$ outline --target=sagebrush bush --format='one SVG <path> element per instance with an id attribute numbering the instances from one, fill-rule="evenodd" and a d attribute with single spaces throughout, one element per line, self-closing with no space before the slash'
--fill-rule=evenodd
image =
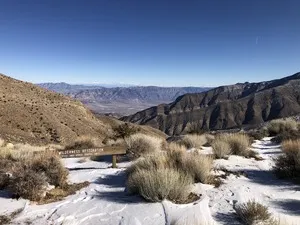
<path id="1" fill-rule="evenodd" d="M 240 219 L 247 225 L 254 225 L 259 223 L 266 222 L 270 221 L 272 219 L 267 207 L 253 200 L 251 200 L 245 203 L 239 204 L 235 206 L 235 210 Z"/>
<path id="2" fill-rule="evenodd" d="M 187 173 L 191 175 L 194 179 L 195 182 L 199 182 L 207 184 L 207 183 L 211 183 L 213 178 L 211 174 L 211 171 L 213 167 L 213 158 L 210 156 L 205 155 L 194 152 L 196 153 L 191 153 L 187 155 L 187 158 L 185 162 L 186 165 L 185 165 Z"/>
<path id="3" fill-rule="evenodd" d="M 241 133 L 235 133 L 231 134 L 222 134 L 218 135 L 212 145 L 213 147 L 214 154 L 215 154 L 217 158 L 225 158 L 223 157 L 229 154 L 237 155 L 247 157 L 251 157 L 255 156 L 255 152 L 249 149 L 251 142 L 249 136 L 245 134 Z"/>
<path id="4" fill-rule="evenodd" d="M 54 151 L 46 150 L 48 151 L 38 151 L 34 152 L 30 151 L 1 149 L 0 152 L 0 189 L 9 189 L 14 195 L 32 200 L 39 200 L 40 194 L 44 192 L 44 188 L 49 184 L 63 188 L 67 183 L 68 171 L 64 167 L 58 154 Z M 33 175 L 36 178 L 32 178 Z M 32 179 L 32 182 L 29 180 Z"/>
<path id="5" fill-rule="evenodd" d="M 182 144 L 183 144 L 188 148 L 195 148 L 199 149 L 208 142 L 207 141 L 206 135 L 202 134 L 203 135 L 193 134 L 188 134 L 184 136 L 182 140 Z"/>
<path id="6" fill-rule="evenodd" d="M 134 159 L 147 154 L 151 154 L 161 150 L 164 140 L 157 137 L 151 136 L 144 135 L 146 134 L 137 133 L 132 135 L 127 138 L 125 138 L 125 141 L 127 145 L 127 153 L 129 157 Z"/>
<path id="7" fill-rule="evenodd" d="M 134 126 L 127 123 L 122 123 L 124 124 L 121 124 L 115 127 L 113 127 L 114 135 L 115 139 L 120 139 L 118 138 L 125 139 L 127 137 L 128 137 L 138 132 L 139 130 L 138 128 L 134 127 Z"/>
<path id="8" fill-rule="evenodd" d="M 141 195 L 146 199 L 152 201 L 161 201 L 164 197 L 172 201 L 184 202 L 184 198 L 187 198 L 188 194 L 185 191 L 189 189 L 189 185 L 194 182 L 201 182 L 206 183 L 212 181 L 211 170 L 213 161 L 211 157 L 194 153 L 189 153 L 176 146 L 173 150 L 169 150 L 165 152 L 158 152 L 154 154 L 143 156 L 136 161 L 126 170 L 128 178 L 127 189 L 132 193 L 136 193 Z M 166 197 L 165 193 L 173 193 Z M 161 185 L 167 185 L 160 188 L 162 189 L 157 188 Z M 147 177 L 147 181 L 143 180 Z M 145 194 L 145 190 L 147 190 L 147 194 Z M 173 180 L 170 179 L 173 175 Z"/>
<path id="9" fill-rule="evenodd" d="M 192 177 L 183 171 L 172 168 L 158 168 L 156 169 L 148 170 L 142 169 L 138 169 L 133 173 L 130 174 L 127 181 L 127 190 L 131 193 L 135 194 L 139 194 L 148 201 L 157 202 L 167 199 L 174 202 L 181 202 L 186 201 L 190 193 L 190 186 L 193 181 Z"/>
<path id="10" fill-rule="evenodd" d="M 271 136 L 274 136 L 279 134 L 283 132 L 290 132 L 297 131 L 298 129 L 298 125 L 297 121 L 296 121 L 292 119 L 288 118 L 286 119 L 278 119 L 270 121 L 268 125 L 267 126 L 268 131 Z"/>
<path id="11" fill-rule="evenodd" d="M 282 147 L 283 155 L 279 156 L 275 161 L 275 171 L 278 176 L 284 178 L 293 178 L 300 179 L 300 139 L 296 140 L 291 140 L 285 141 L 282 143 Z"/>
<path id="12" fill-rule="evenodd" d="M 33 170 L 26 168 L 19 168 L 14 172 L 12 177 L 10 179 L 8 186 L 8 190 L 10 190 L 16 197 L 20 197 L 34 201 L 38 201 L 42 198 L 47 186 L 47 177 L 42 173 L 38 173 Z"/>
<path id="13" fill-rule="evenodd" d="M 291 140 L 295 140 L 300 139 L 300 132 L 298 130 L 292 131 L 283 131 L 277 135 L 273 138 L 272 137 L 271 141 L 276 143 L 279 144 L 283 142 L 284 141 Z"/>
<path id="14" fill-rule="evenodd" d="M 33 158 L 31 160 L 31 169 L 37 172 L 38 173 L 43 173 L 46 175 L 48 183 L 55 186 L 64 187 L 67 183 L 68 170 L 65 168 L 58 154 L 54 151 L 44 151 L 44 152 L 37 154 L 35 154 Z"/>
<path id="15" fill-rule="evenodd" d="M 247 134 L 255 140 L 260 140 L 264 138 L 264 137 L 268 137 L 269 136 L 269 132 L 267 128 L 265 127 L 262 128 L 257 130 L 252 130 L 247 132 Z"/>
<path id="16" fill-rule="evenodd" d="M 221 159 L 219 158 L 224 158 L 229 155 L 231 154 L 231 149 L 230 145 L 226 140 L 222 140 L 222 138 L 216 138 L 214 142 L 212 144 L 212 149 L 214 154 L 216 158 Z"/>
<path id="17" fill-rule="evenodd" d="M 101 147 L 102 144 L 101 143 L 98 139 L 85 136 L 84 136 L 77 138 L 74 142 L 67 145 L 65 147 L 66 150 L 77 149 L 87 149 L 92 148 Z"/>
<path id="18" fill-rule="evenodd" d="M 182 152 L 186 152 L 187 150 L 186 146 L 182 144 L 174 142 L 171 142 L 166 146 L 166 150 L 169 151 L 173 151 L 178 152 L 176 151 Z"/>
<path id="19" fill-rule="evenodd" d="M 245 156 L 249 156 L 249 148 L 251 144 L 250 141 L 249 136 L 245 135 L 247 134 L 243 134 L 235 133 L 237 134 L 232 134 L 227 137 L 227 140 L 230 146 L 230 147 L 232 154 L 236 155 Z"/>

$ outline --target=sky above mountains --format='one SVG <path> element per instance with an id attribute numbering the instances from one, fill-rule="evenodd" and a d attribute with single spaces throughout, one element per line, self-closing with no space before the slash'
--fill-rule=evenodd
<path id="1" fill-rule="evenodd" d="M 0 72 L 19 79 L 37 83 L 44 82 L 95 83 L 122 83 L 138 85 L 179 86 L 216 86 L 240 82 L 269 80 L 293 74 L 299 71 L 300 29 L 300 0 L 226 0 L 190 0 L 184 1 L 150 0 L 88 0 L 84 1 L 62 0 L 0 0 L 0 47 L 1 51 Z"/>

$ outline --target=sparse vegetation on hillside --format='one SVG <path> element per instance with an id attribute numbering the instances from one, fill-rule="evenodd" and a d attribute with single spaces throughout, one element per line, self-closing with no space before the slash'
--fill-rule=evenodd
<path id="1" fill-rule="evenodd" d="M 282 150 L 284 154 L 279 156 L 275 161 L 275 171 L 278 176 L 282 178 L 289 178 L 296 179 L 299 183 L 300 179 L 300 139 L 296 140 L 292 140 L 284 141 L 282 144 Z"/>
<path id="2" fill-rule="evenodd" d="M 146 135 L 141 133 L 137 133 L 125 138 L 125 141 L 127 145 L 127 152 L 129 157 L 133 159 L 137 158 L 143 155 L 150 154 L 154 153 L 161 150 L 163 146 L 164 140 L 160 138 Z"/>

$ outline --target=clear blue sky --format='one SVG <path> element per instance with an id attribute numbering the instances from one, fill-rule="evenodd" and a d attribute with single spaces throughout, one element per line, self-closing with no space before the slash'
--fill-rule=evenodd
<path id="1" fill-rule="evenodd" d="M 300 71 L 300 0 L 155 0 L 34 0 L 0 0 L 0 72 L 19 79 L 34 82 L 56 82 L 63 81 L 71 83 L 126 83 L 144 85 L 177 86 L 214 86 L 239 82 L 268 80 L 285 76 Z"/>

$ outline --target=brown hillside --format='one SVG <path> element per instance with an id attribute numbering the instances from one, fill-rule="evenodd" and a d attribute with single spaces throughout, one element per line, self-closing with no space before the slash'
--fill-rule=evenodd
<path id="1" fill-rule="evenodd" d="M 87 136 L 103 139 L 111 134 L 112 130 L 112 126 L 116 123 L 113 119 L 106 117 L 97 118 L 79 102 L 65 96 L 41 88 L 30 83 L 22 82 L 0 74 L 0 137 L 13 142 L 27 142 L 35 144 L 56 143 L 65 144 L 71 142 L 79 136 Z M 161 131 L 157 131 L 147 128 L 143 128 L 145 132 L 149 131 L 157 135 L 161 135 Z"/>
<path id="2" fill-rule="evenodd" d="M 300 72 L 291 76 L 281 79 L 266 82 L 254 83 L 245 83 L 219 87 L 199 94 L 187 94 L 179 97 L 173 102 L 169 104 L 164 104 L 150 108 L 127 117 L 123 117 L 122 120 L 142 124 L 146 124 L 159 129 L 170 135 L 177 135 L 195 129 L 208 129 L 212 130 L 223 129 L 236 128 L 244 126 L 254 126 L 263 122 L 277 118 L 292 116 L 300 113 Z"/>
<path id="3" fill-rule="evenodd" d="M 67 143 L 79 136 L 85 135 L 89 135 L 97 137 L 104 137 L 110 126 L 95 118 L 95 116 L 82 105 L 79 101 L 75 101 L 70 98 L 64 96 L 50 91 L 47 91 L 32 84 L 16 80 L 1 74 L 0 75 L 0 135 L 4 138 L 12 141 L 29 142 L 38 144 L 51 142 L 62 143 Z"/>

